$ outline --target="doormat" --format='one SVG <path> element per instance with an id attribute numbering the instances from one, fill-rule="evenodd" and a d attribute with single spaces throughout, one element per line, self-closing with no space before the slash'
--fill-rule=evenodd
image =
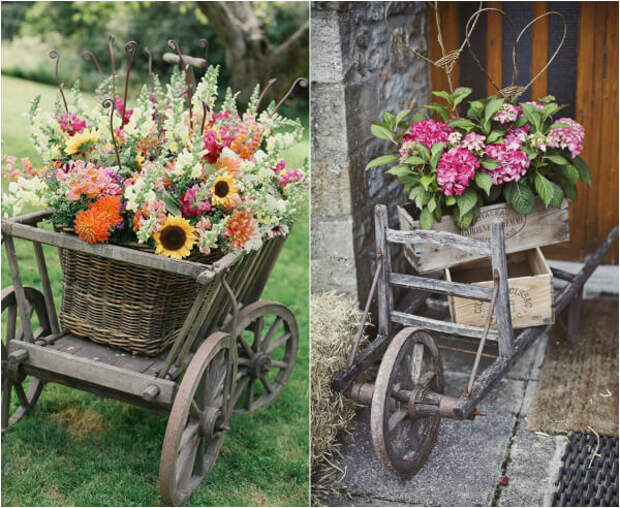
<path id="1" fill-rule="evenodd" d="M 566 447 L 562 459 L 562 464 L 555 484 L 557 488 L 552 497 L 551 506 L 618 506 L 618 437 L 599 436 L 592 434 L 573 433 Z"/>
<path id="2" fill-rule="evenodd" d="M 538 431 L 554 434 L 571 432 L 594 433 L 611 436 L 618 436 L 618 299 L 600 298 L 583 302 L 579 334 L 575 343 L 571 344 L 566 341 L 559 326 L 555 327 L 548 344 L 540 374 L 539 386 L 527 417 L 529 431 Z"/>

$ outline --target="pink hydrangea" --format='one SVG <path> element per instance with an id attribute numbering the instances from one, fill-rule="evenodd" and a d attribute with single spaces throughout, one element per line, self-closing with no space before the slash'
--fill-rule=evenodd
<path id="1" fill-rule="evenodd" d="M 519 127 L 514 127 L 509 129 L 504 139 L 504 143 L 507 148 L 514 150 L 520 148 L 527 138 L 530 131 L 530 128 L 528 124 L 523 125 L 525 126 Z"/>
<path id="2" fill-rule="evenodd" d="M 435 121 L 430 119 L 413 123 L 408 129 L 408 133 L 403 138 L 403 146 L 406 142 L 417 141 L 429 149 L 431 148 L 433 144 L 440 142 L 448 142 L 448 136 L 453 130 L 445 123 Z"/>
<path id="3" fill-rule="evenodd" d="M 508 103 L 504 103 L 499 110 L 492 118 L 493 120 L 497 121 L 502 124 L 508 123 L 516 121 L 521 111 L 521 108 Z"/>
<path id="4" fill-rule="evenodd" d="M 449 196 L 462 194 L 475 176 L 475 172 L 479 168 L 480 164 L 479 160 L 468 150 L 463 148 L 455 147 L 443 153 L 437 167 L 436 177 L 444 195 Z"/>
<path id="5" fill-rule="evenodd" d="M 187 189 L 181 197 L 181 203 L 180 205 L 183 216 L 188 217 L 197 217 L 204 214 L 212 209 L 210 201 L 208 198 L 201 201 L 197 201 L 197 194 L 201 189 L 200 185 L 196 184 L 191 187 L 192 188 Z"/>
<path id="6" fill-rule="evenodd" d="M 583 126 L 574 120 L 569 118 L 559 118 L 556 123 L 565 123 L 570 125 L 570 127 L 553 129 L 550 130 L 547 135 L 547 145 L 555 148 L 566 149 L 570 151 L 572 158 L 578 157 L 583 150 L 583 142 L 585 135 L 585 130 Z"/>
<path id="7" fill-rule="evenodd" d="M 466 149 L 472 152 L 479 153 L 479 154 L 484 151 L 486 136 L 478 134 L 472 132 L 466 135 L 462 142 L 461 146 Z"/>
<path id="8" fill-rule="evenodd" d="M 74 134 L 82 132 L 86 126 L 86 121 L 80 119 L 75 113 L 67 112 L 64 117 L 56 118 L 57 121 L 60 126 L 62 131 L 68 134 L 69 136 L 73 136 Z"/>
<path id="9" fill-rule="evenodd" d="M 510 181 L 518 181 L 521 177 L 525 175 L 530 164 L 527 154 L 520 149 L 511 149 L 503 144 L 491 144 L 486 146 L 486 152 L 487 156 L 499 162 L 499 166 L 494 170 L 491 171 L 483 169 L 483 171 L 491 175 L 493 185 L 499 185 L 502 183 Z"/>

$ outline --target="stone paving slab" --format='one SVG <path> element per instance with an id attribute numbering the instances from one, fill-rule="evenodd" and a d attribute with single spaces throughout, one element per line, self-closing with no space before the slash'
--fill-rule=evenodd
<path id="1" fill-rule="evenodd" d="M 610 294 L 615 295 L 619 294 L 619 265 L 599 265 L 595 270 L 584 286 L 584 298 L 589 299 L 596 298 L 601 295 Z M 583 267 L 583 263 L 557 260 L 548 260 L 549 266 L 564 270 L 572 273 L 576 273 Z"/>

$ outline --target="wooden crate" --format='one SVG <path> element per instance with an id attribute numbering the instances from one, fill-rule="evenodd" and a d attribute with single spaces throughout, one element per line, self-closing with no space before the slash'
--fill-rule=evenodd
<path id="1" fill-rule="evenodd" d="M 479 219 L 473 226 L 464 230 L 457 227 L 451 216 L 445 216 L 442 221 L 434 224 L 433 229 L 462 235 L 483 241 L 490 241 L 490 223 L 498 219 L 503 220 L 505 229 L 506 252 L 510 253 L 558 243 L 569 240 L 568 203 L 564 200 L 560 209 L 546 207 L 539 197 L 529 215 L 518 215 L 509 204 L 503 203 L 482 207 Z M 428 273 L 480 258 L 454 248 L 429 244 L 404 245 L 405 256 L 418 273 Z M 412 230 L 419 229 L 419 222 L 413 219 L 411 213 L 413 204 L 398 208 L 400 230 Z"/>
<path id="2" fill-rule="evenodd" d="M 539 248 L 511 254 L 507 256 L 512 323 L 514 328 L 554 324 L 552 274 L 546 261 Z M 449 306 L 452 319 L 455 323 L 484 327 L 489 308 L 489 303 L 470 299 L 449 296 Z M 446 280 L 450 281 L 480 285 L 493 288 L 491 265 L 489 260 L 479 260 L 445 269 Z M 492 327 L 496 329 L 495 314 L 492 321 Z"/>

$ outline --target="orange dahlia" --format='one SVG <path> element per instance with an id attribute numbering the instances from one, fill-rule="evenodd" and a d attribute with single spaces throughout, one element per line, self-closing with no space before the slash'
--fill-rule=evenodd
<path id="1" fill-rule="evenodd" d="M 114 196 L 105 196 L 100 198 L 88 207 L 102 213 L 106 219 L 110 227 L 118 224 L 122 219 L 120 215 L 121 200 L 121 196 L 118 195 Z"/>
<path id="2" fill-rule="evenodd" d="M 230 157 L 223 156 L 219 158 L 215 169 L 220 170 L 224 169 L 226 173 L 236 178 L 241 172 L 241 165 L 239 160 L 236 160 Z"/>
<path id="3" fill-rule="evenodd" d="M 236 249 L 243 250 L 247 244 L 257 232 L 257 224 L 251 212 L 237 209 L 232 213 L 227 222 L 223 235 L 231 239 L 231 246 Z"/>
<path id="4" fill-rule="evenodd" d="M 106 241 L 109 236 L 110 223 L 106 216 L 102 212 L 90 207 L 86 210 L 80 211 L 76 217 L 75 222 L 75 230 L 79 238 L 89 243 L 102 243 Z"/>

